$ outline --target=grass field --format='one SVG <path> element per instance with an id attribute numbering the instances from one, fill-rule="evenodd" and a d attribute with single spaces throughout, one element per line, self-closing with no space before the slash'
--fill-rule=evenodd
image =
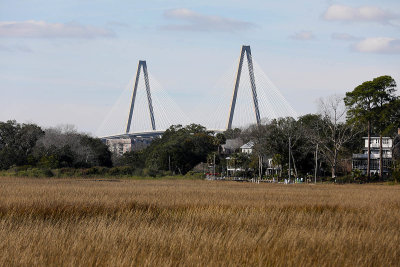
<path id="1" fill-rule="evenodd" d="M 400 266 L 400 186 L 372 185 L 284 185 L 185 180 L 123 180 L 119 181 L 102 180 L 52 179 L 0 178 L 0 266 L 143 266 L 212 265 L 237 266 L 242 265 L 263 266 L 267 265 L 292 266 Z"/>

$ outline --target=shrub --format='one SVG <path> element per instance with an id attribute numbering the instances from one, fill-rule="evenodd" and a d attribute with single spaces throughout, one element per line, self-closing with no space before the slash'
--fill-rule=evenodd
<path id="1" fill-rule="evenodd" d="M 145 176 L 156 177 L 157 175 L 158 174 L 159 174 L 157 170 L 153 169 L 150 169 L 146 168 L 144 169 L 143 170 L 143 175 Z"/>
<path id="2" fill-rule="evenodd" d="M 127 175 L 133 175 L 135 172 L 135 168 L 128 166 L 121 166 L 119 167 L 115 167 L 111 168 L 108 170 L 108 174 L 112 176 Z"/>
<path id="3" fill-rule="evenodd" d="M 65 167 L 67 168 L 62 168 L 54 170 L 54 172 L 55 176 L 60 177 L 72 177 L 76 176 L 76 172 L 77 170 L 73 168 L 69 168 Z"/>
<path id="4" fill-rule="evenodd" d="M 102 167 L 93 167 L 86 169 L 82 169 L 82 175 L 85 176 L 102 175 L 107 175 L 108 173 L 108 168 Z"/>

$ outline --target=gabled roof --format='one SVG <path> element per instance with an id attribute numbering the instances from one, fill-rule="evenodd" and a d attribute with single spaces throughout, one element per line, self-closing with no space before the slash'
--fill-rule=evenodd
<path id="1" fill-rule="evenodd" d="M 253 141 L 249 141 L 249 142 L 240 147 L 240 149 L 252 149 L 254 146 L 254 142 Z"/>

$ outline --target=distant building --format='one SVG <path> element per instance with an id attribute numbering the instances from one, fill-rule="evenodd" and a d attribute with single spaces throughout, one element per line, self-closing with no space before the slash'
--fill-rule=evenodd
<path id="1" fill-rule="evenodd" d="M 251 154 L 253 153 L 254 143 L 253 141 L 249 141 L 249 142 L 241 146 L 240 149 L 241 152 L 247 154 Z"/>
<path id="2" fill-rule="evenodd" d="M 281 169 L 281 166 L 279 165 L 275 165 L 274 166 L 272 157 L 267 157 L 263 156 L 262 160 L 263 162 L 263 166 L 266 168 L 265 173 L 267 175 L 275 175 L 279 173 Z M 249 142 L 241 146 L 240 149 L 241 153 L 248 154 L 252 154 L 254 149 L 254 143 L 253 141 L 249 141 Z"/>
<path id="3" fill-rule="evenodd" d="M 380 137 L 371 137 L 370 150 L 370 171 L 373 175 L 373 173 L 379 173 L 380 167 Z M 361 170 L 363 174 L 366 174 L 367 169 L 368 153 L 368 138 L 363 136 L 364 142 L 364 146 L 361 154 L 353 154 L 352 161 L 352 169 L 356 169 Z M 393 140 L 389 137 L 382 137 L 382 151 L 383 165 L 382 169 L 384 174 L 389 173 L 389 169 L 392 164 L 392 150 Z"/>
<path id="4" fill-rule="evenodd" d="M 240 166 L 238 166 L 237 167 L 235 158 L 227 157 L 226 159 L 227 165 L 226 169 L 227 171 L 227 176 L 230 176 L 235 175 L 236 172 L 241 172 L 246 170 Z"/>
<path id="5" fill-rule="evenodd" d="M 136 137 L 132 138 L 125 138 L 109 139 L 105 139 L 105 142 L 109 149 L 112 153 L 120 156 L 127 152 L 136 151 L 142 150 L 143 149 L 150 145 L 150 143 L 155 139 L 151 138 Z"/>
<path id="6" fill-rule="evenodd" d="M 273 159 L 274 158 L 268 158 L 267 161 L 267 165 L 266 163 L 267 168 L 266 171 L 266 175 L 270 175 L 270 176 L 274 175 L 278 175 L 281 171 L 282 170 L 282 166 L 278 164 L 274 164 Z"/>

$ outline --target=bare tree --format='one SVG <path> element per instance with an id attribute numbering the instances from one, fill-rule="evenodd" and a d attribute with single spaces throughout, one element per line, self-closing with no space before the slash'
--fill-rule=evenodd
<path id="1" fill-rule="evenodd" d="M 253 149 L 257 155 L 258 159 L 258 169 L 259 179 L 263 178 L 262 177 L 264 156 L 268 154 L 268 141 L 267 143 L 268 137 L 268 131 L 267 122 L 266 120 L 266 124 L 255 124 L 250 126 L 249 128 L 242 132 L 242 138 L 253 142 Z"/>
<path id="2" fill-rule="evenodd" d="M 332 173 L 332 178 L 335 178 L 337 169 L 339 153 L 342 151 L 344 145 L 353 138 L 354 135 L 358 133 L 358 131 L 353 123 L 346 123 L 346 119 L 347 109 L 343 101 L 343 97 L 338 95 L 334 95 L 323 99 L 319 99 L 318 104 L 319 108 L 319 112 L 322 117 L 323 124 L 321 128 L 321 132 L 318 133 L 317 140 L 320 150 L 331 167 Z"/>
<path id="3" fill-rule="evenodd" d="M 52 154 L 54 149 L 60 149 L 68 147 L 69 150 L 73 152 L 75 157 L 74 161 L 79 162 L 83 162 L 89 164 L 97 165 L 98 163 L 96 160 L 94 153 L 91 147 L 81 141 L 86 135 L 78 133 L 76 129 L 73 125 L 61 125 L 57 127 L 45 129 L 45 134 L 37 141 L 36 150 L 36 154 L 44 152 L 48 154 Z"/>

